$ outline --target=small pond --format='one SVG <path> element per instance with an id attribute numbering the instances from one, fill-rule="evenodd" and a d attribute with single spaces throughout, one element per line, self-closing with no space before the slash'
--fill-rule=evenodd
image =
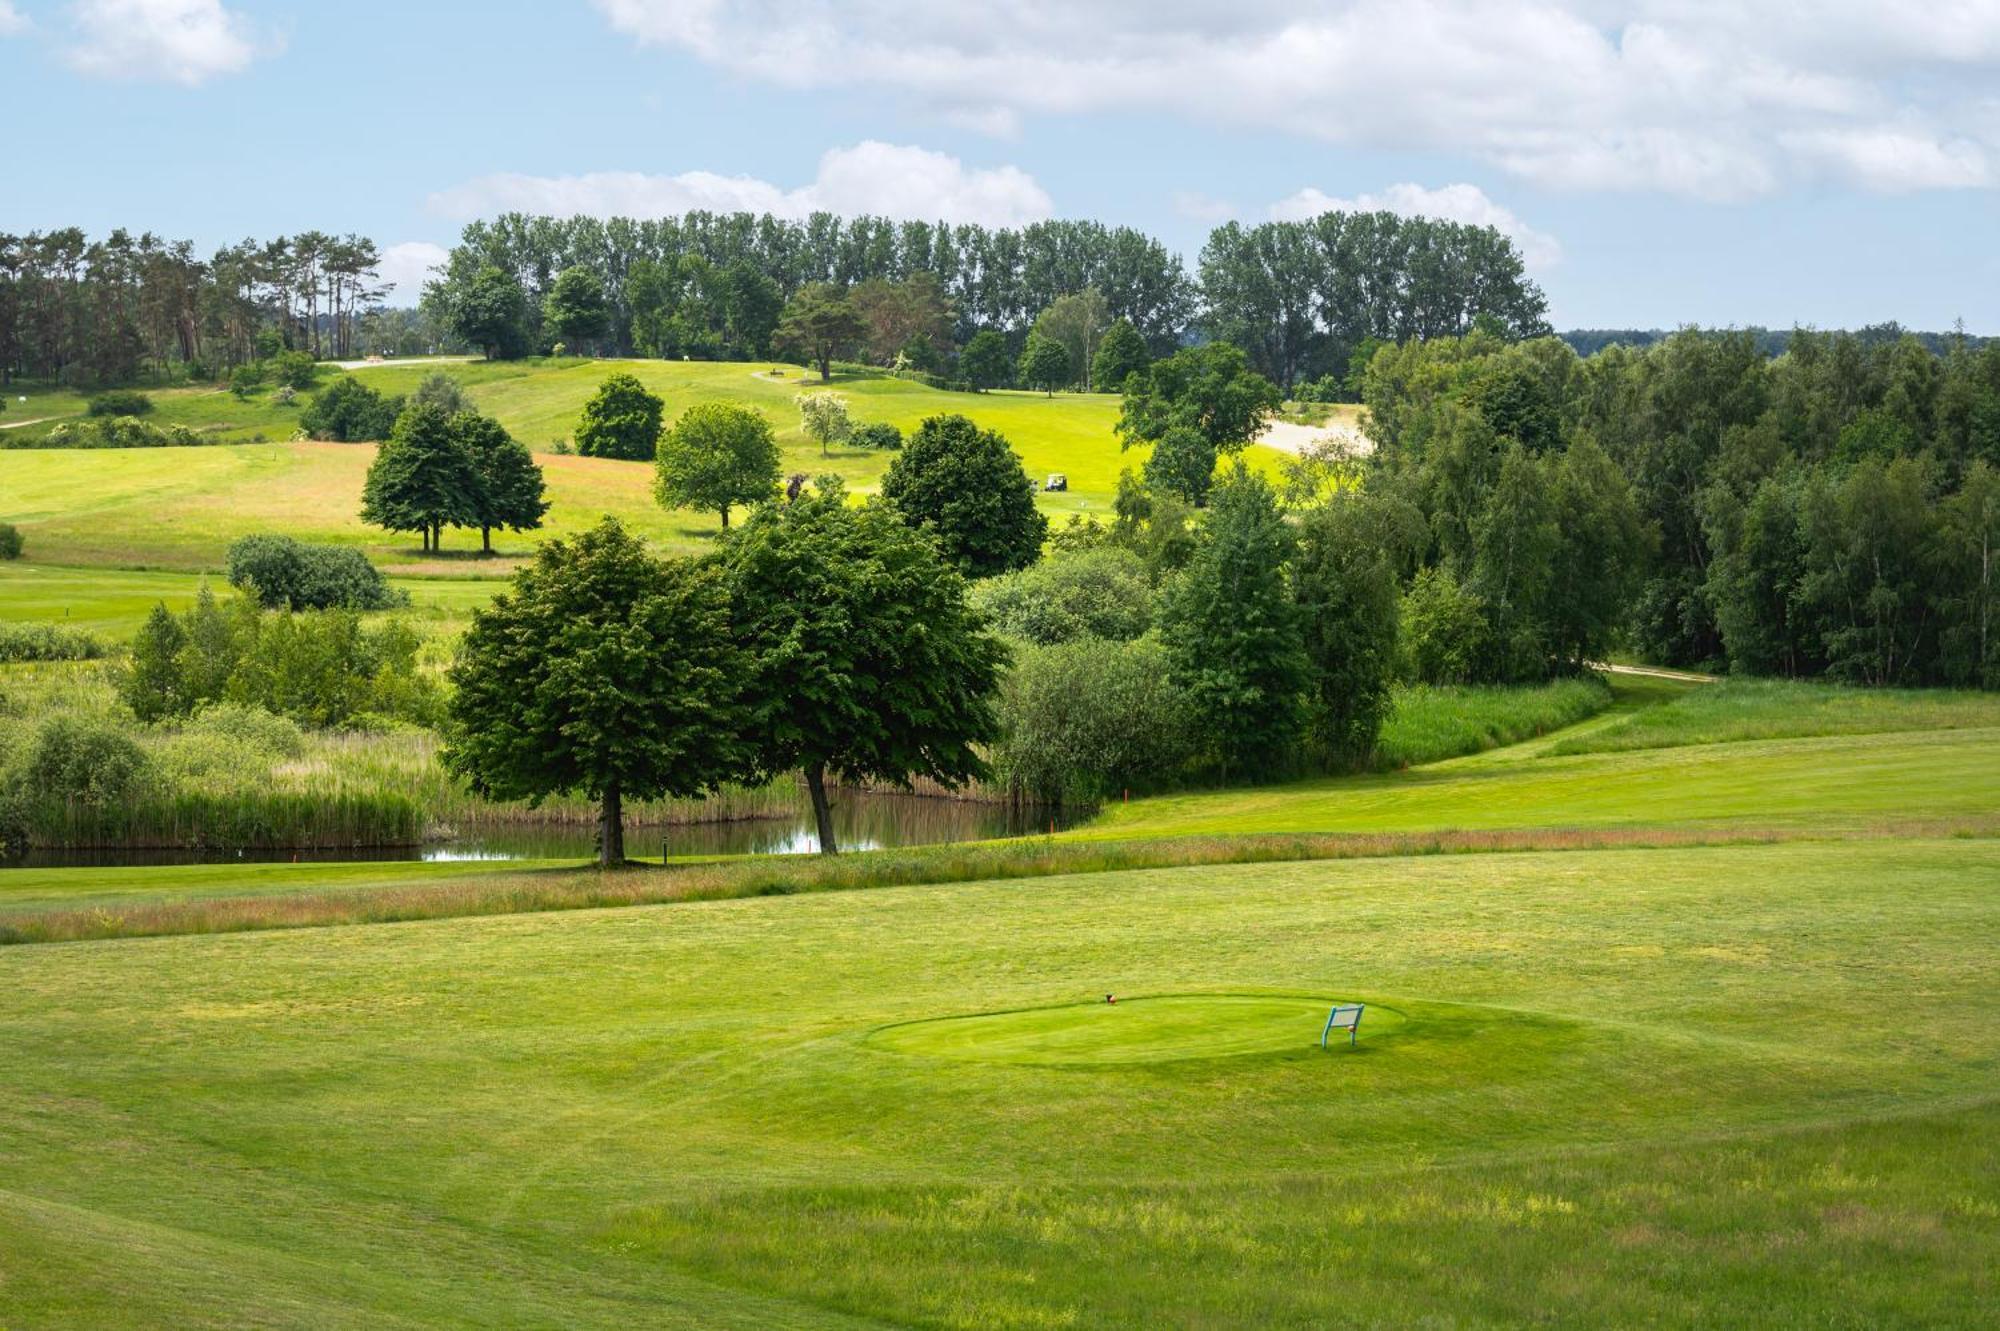
<path id="1" fill-rule="evenodd" d="M 418 846 L 300 851 L 284 850 L 213 851 L 115 848 L 31 851 L 21 864 L 30 867 L 166 865 L 245 861 L 442 861 L 548 859 L 584 861 L 596 853 L 593 826 L 525 822 L 474 826 L 452 839 Z M 833 815 L 839 847 L 844 851 L 945 843 L 1031 835 L 1071 825 L 1089 812 L 886 793 L 841 791 L 834 796 Z M 675 856 L 817 853 L 820 845 L 809 809 L 792 816 L 712 823 L 628 825 L 625 850 L 635 859 Z"/>

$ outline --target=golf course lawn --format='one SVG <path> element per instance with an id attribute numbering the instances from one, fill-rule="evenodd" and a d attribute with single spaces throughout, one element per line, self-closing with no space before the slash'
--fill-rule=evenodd
<path id="1" fill-rule="evenodd" d="M 1118 839 L 1141 836 L 1322 832 L 1746 824 L 1780 829 L 1850 827 L 1895 820 L 1990 819 L 2000 808 L 2000 727 L 1816 737 L 1568 756 L 1549 753 L 1550 744 L 1525 745 L 1380 776 L 1328 778 L 1280 785 L 1164 796 L 1109 806 L 1098 819 L 1061 835 L 1075 839 Z"/>
<path id="2" fill-rule="evenodd" d="M 1976 839 L 1453 856 L 1184 869 L 361 927 L 4 948 L 0 960 L 0 1326 L 1317 1327 L 1347 1325 L 1978 1325 L 2000 1297 L 1999 841 Z M 1318 1050 L 1322 1000 L 1380 1003 L 1400 1017 L 1348 1049 Z M 1149 1001 L 1170 1017 L 1105 1043 L 1079 1024 L 1144 1016 Z M 949 1019 L 1028 1010 L 993 1042 Z"/>

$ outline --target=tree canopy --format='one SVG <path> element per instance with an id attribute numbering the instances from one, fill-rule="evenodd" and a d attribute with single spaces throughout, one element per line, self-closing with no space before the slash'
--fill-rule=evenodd
<path id="1" fill-rule="evenodd" d="M 1021 382 L 1030 387 L 1041 386 L 1049 396 L 1058 388 L 1066 387 L 1070 380 L 1072 369 L 1071 355 L 1061 343 L 1036 331 L 1029 334 L 1020 358 L 1018 371 Z"/>
<path id="2" fill-rule="evenodd" d="M 391 531 L 422 532 L 425 551 L 440 549 L 442 529 L 448 525 L 467 525 L 476 520 L 480 499 L 480 481 L 470 456 L 452 430 L 451 418 L 435 407 L 420 404 L 405 409 L 387 439 L 379 448 L 364 481 L 360 514 L 363 520 Z"/>
<path id="3" fill-rule="evenodd" d="M 1038 559 L 1049 525 L 1034 503 L 1034 487 L 1007 440 L 996 432 L 982 429 L 964 415 L 950 414 L 927 418 L 909 438 L 885 474 L 880 494 L 908 524 L 932 536 L 947 561 L 969 578 L 981 578 L 1024 567 Z"/>
<path id="4" fill-rule="evenodd" d="M 849 505 L 837 480 L 827 478 L 789 503 L 763 505 L 727 537 L 719 554 L 732 586 L 738 639 L 745 651 L 753 746 L 761 773 L 801 770 L 811 796 L 822 852 L 838 850 L 825 783 L 829 774 L 906 786 L 920 776 L 952 788 L 986 773 L 979 749 L 997 734 L 992 702 L 1005 653 L 966 604 L 964 580 L 886 504 Z"/>
<path id="5" fill-rule="evenodd" d="M 485 798 L 539 800 L 568 792 L 599 801 L 599 863 L 609 868 L 624 863 L 622 810 L 624 800 L 700 796 L 738 773 L 744 761 L 740 691 L 746 668 L 731 633 L 728 588 L 720 568 L 688 560 L 661 561 L 608 517 L 599 526 L 573 539 L 548 541 L 489 608 L 476 610 L 450 673 L 453 690 L 444 764 Z"/>
<path id="6" fill-rule="evenodd" d="M 708 402 L 691 405 L 662 439 L 656 459 L 655 495 L 663 506 L 699 508 L 719 512 L 723 529 L 729 528 L 731 507 L 754 504 L 772 498 L 778 487 L 781 468 L 780 452 L 769 423 L 754 409 L 728 402 Z"/>
<path id="7" fill-rule="evenodd" d="M 664 402 L 630 374 L 618 373 L 606 379 L 584 408 L 574 438 L 579 455 L 650 462 L 655 456 L 664 412 Z"/>
<path id="8" fill-rule="evenodd" d="M 869 326 L 843 290 L 829 283 L 812 283 L 800 289 L 786 306 L 775 333 L 776 345 L 795 350 L 819 370 L 822 381 L 830 380 L 831 361 L 852 353 L 869 333 Z"/>

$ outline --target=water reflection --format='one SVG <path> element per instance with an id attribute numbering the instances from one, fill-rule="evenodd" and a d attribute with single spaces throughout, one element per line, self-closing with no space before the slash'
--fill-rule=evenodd
<path id="1" fill-rule="evenodd" d="M 454 839 L 418 846 L 356 849 L 219 851 L 140 849 L 35 850 L 22 863 L 28 866 L 63 867 L 292 861 L 471 862 L 527 859 L 588 860 L 595 852 L 594 828 L 586 825 L 498 824 L 467 828 Z M 1016 806 L 885 793 L 841 792 L 833 800 L 836 840 L 843 851 L 991 839 L 1044 833 L 1070 825 L 1076 814 L 1041 806 Z M 634 857 L 818 853 L 819 839 L 808 810 L 792 816 L 719 823 L 627 827 L 626 849 Z"/>

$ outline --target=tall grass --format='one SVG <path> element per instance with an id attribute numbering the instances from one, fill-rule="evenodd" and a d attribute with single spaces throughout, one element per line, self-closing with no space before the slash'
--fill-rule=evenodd
<path id="1" fill-rule="evenodd" d="M 100 659 L 107 654 L 106 644 L 93 633 L 65 626 L 45 623 L 0 623 L 0 664 L 62 662 Z"/>
<path id="2" fill-rule="evenodd" d="M 1945 690 L 1874 690 L 1834 684 L 1783 680 L 1733 679 L 1691 691 L 1664 705 L 1644 709 L 1614 726 L 1559 742 L 1550 751 L 1556 754 L 1604 753 L 1753 740 L 2000 726 L 2000 694 Z"/>
<path id="3" fill-rule="evenodd" d="M 1398 690 L 1369 765 L 1377 771 L 1394 770 L 1471 754 L 1533 738 L 1589 718 L 1611 705 L 1612 693 L 1601 677 L 1591 675 L 1537 686 L 1409 686 Z"/>

